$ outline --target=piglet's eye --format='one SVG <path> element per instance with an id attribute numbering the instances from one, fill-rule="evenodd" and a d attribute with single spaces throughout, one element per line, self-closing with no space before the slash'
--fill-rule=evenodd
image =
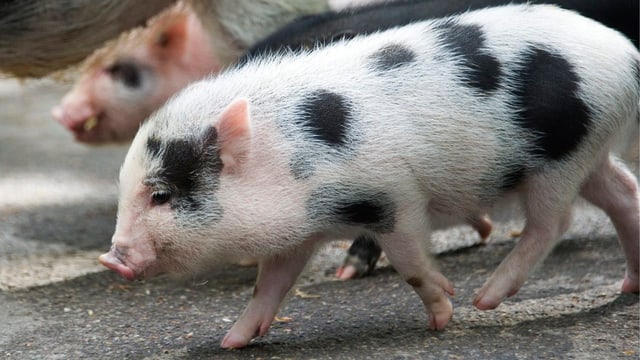
<path id="1" fill-rule="evenodd" d="M 154 191 L 151 196 L 151 200 L 153 205 L 162 205 L 168 202 L 171 198 L 171 193 L 167 191 Z"/>
<path id="2" fill-rule="evenodd" d="M 132 89 L 139 88 L 142 82 L 142 75 L 139 67 L 135 64 L 131 62 L 117 62 L 108 68 L 107 70 L 116 81 L 120 81 L 127 87 Z"/>

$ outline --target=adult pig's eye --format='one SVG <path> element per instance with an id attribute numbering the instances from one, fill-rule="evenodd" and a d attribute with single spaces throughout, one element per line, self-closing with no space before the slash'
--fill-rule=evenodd
<path id="1" fill-rule="evenodd" d="M 154 191 L 151 196 L 151 200 L 153 205 L 162 205 L 168 202 L 171 198 L 171 193 L 167 191 Z"/>
<path id="2" fill-rule="evenodd" d="M 142 76 L 140 67 L 133 63 L 129 62 L 117 62 L 107 69 L 107 70 L 116 81 L 119 81 L 129 88 L 140 88 L 142 81 Z"/>

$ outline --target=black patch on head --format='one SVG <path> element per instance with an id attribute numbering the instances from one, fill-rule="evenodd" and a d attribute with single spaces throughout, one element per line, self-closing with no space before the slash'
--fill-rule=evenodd
<path id="1" fill-rule="evenodd" d="M 156 158 L 160 160 L 161 166 L 158 172 L 150 176 L 157 185 L 165 187 L 172 193 L 171 208 L 179 212 L 196 212 L 203 209 L 203 199 L 214 191 L 222 168 L 222 162 L 219 156 L 217 145 L 217 130 L 213 127 L 209 127 L 200 137 L 186 139 L 175 139 L 164 142 L 153 136 L 148 139 L 146 145 L 146 151 L 150 158 Z"/>
<path id="2" fill-rule="evenodd" d="M 324 185 L 313 191 L 309 199 L 308 208 L 309 218 L 321 222 L 360 226 L 372 231 L 380 233 L 388 233 L 393 231 L 395 224 L 395 205 L 389 196 L 383 192 L 377 190 L 337 184 L 339 185 Z"/>
<path id="3" fill-rule="evenodd" d="M 535 149 L 531 150 L 533 154 L 549 159 L 558 160 L 575 149 L 587 133 L 590 120 L 591 112 L 587 106 L 577 95 L 580 79 L 569 62 L 561 56 L 539 47 L 531 47 L 528 51 L 521 55 L 522 66 L 517 75 L 517 85 L 514 91 L 516 106 L 519 111 L 516 122 L 521 126 L 530 131 L 534 138 Z"/>
<path id="4" fill-rule="evenodd" d="M 476 25 L 464 25 L 448 21 L 438 27 L 442 45 L 462 60 L 463 70 L 467 85 L 485 92 L 490 92 L 495 90 L 499 87 L 502 74 L 502 67 L 497 58 L 483 50 L 485 43 L 485 36 L 480 26 Z"/>
<path id="5" fill-rule="evenodd" d="M 412 63 L 416 61 L 416 53 L 409 48 L 400 44 L 388 44 L 371 55 L 370 58 L 375 69 L 382 71 L 386 71 L 398 68 Z"/>
<path id="6" fill-rule="evenodd" d="M 337 147 L 346 145 L 347 139 L 347 134 L 352 116 L 351 114 L 352 110 L 349 100 L 345 97 L 339 94 L 325 90 L 319 90 L 308 95 L 300 106 L 300 116 L 298 123 L 302 129 L 310 134 L 316 139 L 321 141 L 330 146 Z"/>
<path id="7" fill-rule="evenodd" d="M 146 150 L 148 154 L 149 154 L 151 158 L 157 158 L 160 154 L 162 147 L 162 145 L 160 141 L 156 138 L 148 138 L 147 141 L 146 146 Z"/>

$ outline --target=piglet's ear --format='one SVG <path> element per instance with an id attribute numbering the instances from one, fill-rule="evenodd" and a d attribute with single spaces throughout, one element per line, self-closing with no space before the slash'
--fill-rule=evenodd
<path id="1" fill-rule="evenodd" d="M 239 98 L 231 102 L 221 114 L 215 126 L 218 134 L 219 152 L 224 168 L 228 171 L 234 171 L 241 164 L 243 159 L 248 155 L 250 149 L 251 131 L 249 104 L 246 99 Z"/>

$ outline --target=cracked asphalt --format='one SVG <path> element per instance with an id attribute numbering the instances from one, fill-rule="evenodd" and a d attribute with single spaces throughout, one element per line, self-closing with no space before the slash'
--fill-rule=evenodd
<path id="1" fill-rule="evenodd" d="M 342 260 L 346 244 L 340 241 L 323 249 L 304 273 L 268 334 L 240 350 L 221 350 L 218 345 L 251 296 L 256 269 L 232 265 L 215 269 L 195 279 L 159 278 L 151 281 L 130 283 L 101 268 L 96 256 L 108 249 L 114 225 L 117 202 L 116 174 L 126 151 L 126 146 L 93 148 L 73 143 L 71 136 L 51 119 L 48 112 L 66 90 L 66 85 L 46 81 L 24 84 L 4 79 L 0 83 L 0 302 L 0 359 L 443 359 L 638 359 L 640 352 L 640 306 L 637 294 L 621 294 L 619 290 L 624 272 L 624 258 L 611 224 L 601 212 L 584 205 L 577 206 L 572 227 L 542 265 L 532 275 L 517 294 L 492 311 L 479 311 L 470 304 L 474 293 L 515 244 L 512 231 L 521 229 L 522 223 L 509 209 L 493 216 L 497 223 L 490 242 L 482 247 L 471 229 L 458 228 L 435 234 L 433 250 L 444 273 L 455 284 L 454 319 L 444 331 L 427 330 L 427 317 L 418 296 L 383 262 L 370 277 L 349 281 L 334 281 L 333 273 Z"/>

